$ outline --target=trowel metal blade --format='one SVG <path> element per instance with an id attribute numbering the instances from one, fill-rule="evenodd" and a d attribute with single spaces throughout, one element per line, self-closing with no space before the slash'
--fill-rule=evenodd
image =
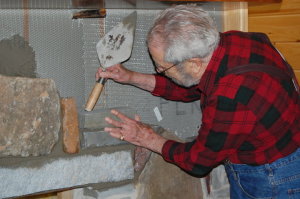
<path id="1" fill-rule="evenodd" d="M 100 63 L 103 68 L 107 68 L 118 63 L 120 63 L 126 60 L 130 57 L 132 50 L 134 38 L 137 14 L 136 11 L 126 17 L 118 24 L 114 27 L 98 42 L 96 47 L 98 56 Z"/>

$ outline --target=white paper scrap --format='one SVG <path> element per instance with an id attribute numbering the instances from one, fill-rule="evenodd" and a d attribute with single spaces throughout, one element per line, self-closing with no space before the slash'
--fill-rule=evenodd
<path id="1" fill-rule="evenodd" d="M 159 122 L 163 119 L 159 109 L 157 108 L 159 107 L 156 107 L 153 109 L 158 122 Z"/>

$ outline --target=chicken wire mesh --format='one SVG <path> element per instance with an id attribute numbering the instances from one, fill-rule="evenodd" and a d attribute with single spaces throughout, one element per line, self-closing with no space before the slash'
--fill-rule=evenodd
<path id="1" fill-rule="evenodd" d="M 37 67 L 36 71 L 39 77 L 44 78 L 51 78 L 55 80 L 61 97 L 75 97 L 80 113 L 83 108 L 90 92 L 95 83 L 95 73 L 99 65 L 98 57 L 96 53 L 96 44 L 103 34 L 108 31 L 125 17 L 134 10 L 128 9 L 108 9 L 106 19 L 86 19 L 72 20 L 72 13 L 79 10 L 57 9 L 27 9 L 28 25 L 28 40 L 29 44 L 34 50 Z M 96 109 L 120 107 L 127 107 L 133 110 L 136 114 L 140 115 L 143 121 L 150 124 L 159 125 L 176 132 L 178 136 L 184 138 L 196 135 L 201 119 L 201 115 L 199 101 L 191 103 L 182 103 L 169 101 L 153 96 L 149 93 L 134 87 L 126 85 L 121 85 L 112 81 L 108 81 L 105 87 L 105 90 L 97 104 Z M 147 49 L 145 39 L 148 31 L 155 17 L 161 10 L 137 10 L 137 11 L 137 21 L 133 51 L 130 59 L 124 63 L 125 67 L 132 70 L 145 73 L 154 73 L 154 68 Z M 25 36 L 24 13 L 24 9 L 0 9 L 0 24 L 1 28 L 0 39 L 8 38 L 14 35 Z M 219 22 L 220 18 L 219 8 L 209 8 L 213 17 Z M 159 120 L 158 114 L 162 115 Z M 56 6 L 54 1 L 52 6 Z"/>

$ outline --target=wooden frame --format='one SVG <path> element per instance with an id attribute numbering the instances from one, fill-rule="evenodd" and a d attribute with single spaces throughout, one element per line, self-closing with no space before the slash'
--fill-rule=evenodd
<path id="1" fill-rule="evenodd" d="M 153 1 L 170 2 L 264 2 L 268 3 L 275 2 L 281 2 L 281 0 L 151 0 Z"/>
<path id="2" fill-rule="evenodd" d="M 233 30 L 248 31 L 248 3 L 246 2 L 224 2 L 223 9 L 223 31 Z"/>

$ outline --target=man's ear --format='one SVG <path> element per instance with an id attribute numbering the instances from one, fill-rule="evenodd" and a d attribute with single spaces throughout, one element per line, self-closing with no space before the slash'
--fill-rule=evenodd
<path id="1" fill-rule="evenodd" d="M 199 58 L 193 58 L 189 59 L 189 60 L 191 67 L 191 69 L 193 73 L 199 73 L 201 71 L 202 63 L 201 59 Z"/>

